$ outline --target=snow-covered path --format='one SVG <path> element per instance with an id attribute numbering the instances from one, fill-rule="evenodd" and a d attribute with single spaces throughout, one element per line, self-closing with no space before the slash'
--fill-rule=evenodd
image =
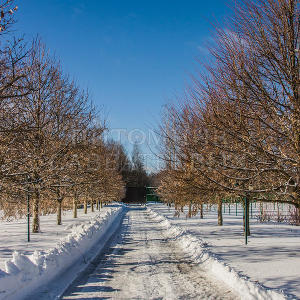
<path id="1" fill-rule="evenodd" d="M 235 295 L 229 291 L 227 287 L 211 278 L 197 265 L 192 262 L 175 244 L 164 236 L 164 230 L 148 214 L 147 210 L 142 208 L 133 208 L 125 215 L 121 228 L 114 237 L 110 246 L 97 262 L 90 266 L 88 270 L 66 292 L 62 299 L 236 299 Z"/>

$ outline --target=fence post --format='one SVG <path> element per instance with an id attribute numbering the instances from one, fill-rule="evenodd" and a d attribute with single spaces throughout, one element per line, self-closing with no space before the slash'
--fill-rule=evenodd
<path id="1" fill-rule="evenodd" d="M 27 196 L 27 241 L 30 242 L 30 200 L 29 189 L 28 187 L 26 198 Z"/>
<path id="2" fill-rule="evenodd" d="M 245 216 L 244 214 L 245 222 L 245 243 L 247 246 L 248 240 L 248 197 L 246 197 L 248 196 L 244 197 L 245 205 L 244 203 L 245 207 L 244 212 Z"/>

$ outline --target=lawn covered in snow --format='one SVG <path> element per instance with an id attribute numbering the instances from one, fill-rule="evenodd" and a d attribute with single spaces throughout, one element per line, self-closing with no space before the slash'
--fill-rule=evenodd
<path id="1" fill-rule="evenodd" d="M 117 227 L 125 206 L 118 204 L 106 206 L 99 211 L 85 215 L 81 210 L 77 219 L 73 219 L 72 212 L 66 212 L 63 218 L 63 225 L 56 225 L 56 215 L 41 216 L 41 232 L 36 234 L 32 234 L 30 243 L 27 242 L 26 221 L 20 220 L 13 222 L 1 222 L 2 229 L 0 236 L 1 241 L 0 258 L 1 263 L 0 276 L 0 299 L 19 299 L 49 284 L 54 279 L 64 274 L 60 280 L 51 288 L 47 292 L 56 294 L 63 290 L 87 264 L 101 249 L 114 231 L 113 227 Z"/>
<path id="2" fill-rule="evenodd" d="M 232 267 L 243 276 L 249 277 L 251 281 L 259 283 L 269 288 L 279 289 L 292 296 L 300 298 L 300 227 L 276 222 L 259 223 L 255 215 L 256 212 L 253 207 L 253 216 L 250 220 L 251 235 L 248 240 L 248 245 L 245 245 L 244 240 L 242 224 L 242 216 L 241 209 L 238 210 L 238 216 L 236 216 L 235 208 L 233 205 L 229 214 L 228 207 L 225 208 L 224 221 L 224 226 L 217 226 L 217 212 L 213 207 L 212 211 L 207 209 L 204 213 L 204 219 L 200 219 L 199 214 L 189 219 L 186 217 L 187 209 L 178 217 L 174 217 L 175 209 L 162 204 L 147 204 L 151 209 L 168 218 L 171 224 L 178 225 L 193 235 L 202 239 L 207 243 L 211 251 L 227 264 Z"/>
<path id="3" fill-rule="evenodd" d="M 30 243 L 27 242 L 27 219 L 24 218 L 7 222 L 3 220 L 0 220 L 1 231 L 0 232 L 0 269 L 5 270 L 5 261 L 12 258 L 12 253 L 15 251 L 19 251 L 26 255 L 31 255 L 35 250 L 43 252 L 51 248 L 55 247 L 59 240 L 71 233 L 73 227 L 88 221 L 99 214 L 100 212 L 95 210 L 94 212 L 88 211 L 88 214 L 84 214 L 83 209 L 78 209 L 78 218 L 74 219 L 72 211 L 64 211 L 62 217 L 62 225 L 56 225 L 56 215 L 54 214 L 42 216 L 40 218 L 41 226 L 40 224 L 41 232 L 39 233 L 30 233 Z M 110 207 L 104 207 L 100 210 L 102 214 L 110 210 Z"/>

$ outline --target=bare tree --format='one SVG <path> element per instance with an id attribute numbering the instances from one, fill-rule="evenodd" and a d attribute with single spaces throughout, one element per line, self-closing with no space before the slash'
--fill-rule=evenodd
<path id="1" fill-rule="evenodd" d="M 0 5 L 0 34 L 1 34 L 6 31 L 9 30 L 10 26 L 14 23 L 14 14 L 17 10 L 18 8 L 19 7 L 14 4 L 16 2 L 13 0 L 1 0 Z"/>
<path id="2" fill-rule="evenodd" d="M 198 188 L 206 188 L 214 194 L 221 204 L 220 197 L 233 196 L 248 199 L 261 199 L 265 201 L 276 201 L 290 203 L 299 208 L 300 203 L 299 192 L 299 138 L 300 134 L 299 85 L 299 2 L 294 0 L 262 0 L 258 1 L 240 1 L 235 12 L 235 21 L 228 24 L 227 29 L 217 28 L 216 45 L 210 49 L 215 61 L 206 67 L 208 75 L 193 78 L 193 85 L 186 91 L 185 98 L 180 100 L 185 103 L 177 109 L 170 109 L 171 122 L 167 119 L 163 132 L 167 142 L 164 156 L 167 162 L 167 166 L 173 170 L 170 174 L 174 180 L 178 174 L 178 169 L 189 170 L 188 166 L 192 163 L 193 180 L 183 183 L 187 187 L 192 184 Z M 187 181 L 188 175 L 182 175 L 182 182 Z"/>

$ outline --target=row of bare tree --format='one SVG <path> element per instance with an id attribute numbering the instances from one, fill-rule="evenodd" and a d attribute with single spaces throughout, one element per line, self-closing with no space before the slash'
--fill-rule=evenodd
<path id="1" fill-rule="evenodd" d="M 32 230 L 37 233 L 40 228 L 39 215 L 57 211 L 57 225 L 62 223 L 62 210 L 73 207 L 74 217 L 77 217 L 77 206 L 84 202 L 85 214 L 87 210 L 87 203 L 90 202 L 92 209 L 101 202 L 109 202 L 122 199 L 124 191 L 124 184 L 117 168 L 117 149 L 104 142 L 103 134 L 106 129 L 104 121 L 99 121 L 98 113 L 90 100 L 87 92 L 83 90 L 63 72 L 61 65 L 55 57 L 51 55 L 43 43 L 37 38 L 29 46 L 21 41 L 13 39 L 8 43 L 1 45 L 0 54 L 0 207 L 5 217 L 23 216 L 27 211 L 27 202 L 28 196 L 33 220 Z M 4 5 L 12 5 L 11 1 L 5 1 Z"/>
<path id="2" fill-rule="evenodd" d="M 161 180 L 159 192 L 163 199 L 180 207 L 192 201 L 201 209 L 201 204 L 205 202 L 219 203 L 219 211 L 223 199 L 241 198 L 251 200 L 273 201 L 293 204 L 299 212 L 300 202 L 300 63 L 300 0 L 239 0 L 234 10 L 233 17 L 222 27 L 216 28 L 216 37 L 210 49 L 211 59 L 204 67 L 204 73 L 193 77 L 192 83 L 186 90 L 178 105 L 168 105 L 161 127 L 163 146 L 161 150 L 162 157 L 166 163 L 165 168 L 160 175 Z M 219 224 L 223 224 L 220 217 Z"/>

